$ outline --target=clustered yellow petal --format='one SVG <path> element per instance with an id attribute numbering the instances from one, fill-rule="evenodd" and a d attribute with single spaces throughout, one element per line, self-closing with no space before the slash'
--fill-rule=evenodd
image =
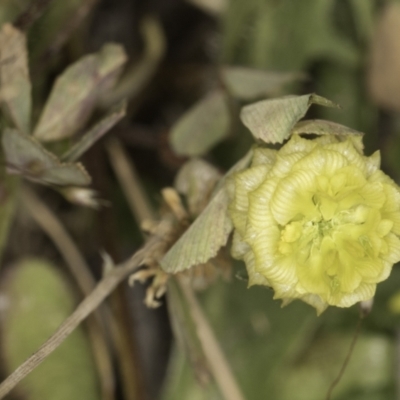
<path id="1" fill-rule="evenodd" d="M 235 228 L 231 255 L 245 261 L 249 277 L 249 285 L 259 284 L 272 287 L 276 298 L 288 303 L 294 299 L 300 299 L 315 307 L 320 314 L 328 305 L 348 307 L 360 301 L 371 299 L 374 295 L 377 283 L 388 277 L 394 263 L 400 261 L 400 188 L 380 170 L 380 156 L 378 151 L 369 157 L 363 155 L 361 136 L 354 136 L 343 138 L 327 135 L 312 140 L 293 134 L 289 141 L 279 150 L 257 147 L 250 167 L 234 176 L 234 187 L 229 212 Z"/>

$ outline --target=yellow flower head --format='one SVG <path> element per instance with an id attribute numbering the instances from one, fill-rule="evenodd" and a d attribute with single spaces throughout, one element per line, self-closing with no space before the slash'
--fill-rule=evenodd
<path id="1" fill-rule="evenodd" d="M 232 250 L 233 257 L 245 260 L 248 272 L 250 285 L 256 284 L 267 285 L 274 289 L 276 298 L 283 299 L 284 305 L 294 299 L 300 299 L 315 307 L 320 314 L 329 305 L 348 307 L 360 301 L 371 299 L 374 295 L 377 283 L 387 278 L 394 263 L 400 261 L 400 188 L 380 170 L 380 157 L 378 151 L 369 157 L 363 156 L 361 136 L 349 136 L 345 139 L 329 135 L 311 140 L 294 135 L 279 151 L 256 147 L 251 167 L 234 175 L 234 196 L 229 208 L 231 218 L 235 229 Z"/>

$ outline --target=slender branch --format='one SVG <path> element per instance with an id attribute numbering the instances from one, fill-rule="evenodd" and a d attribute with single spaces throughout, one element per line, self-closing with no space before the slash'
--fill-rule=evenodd
<path id="1" fill-rule="evenodd" d="M 128 158 L 125 151 L 118 140 L 114 139 L 110 139 L 108 143 L 107 148 L 112 166 L 115 172 L 130 206 L 131 211 L 138 223 L 140 223 L 147 219 L 154 220 L 154 213 L 142 188 L 138 177 L 133 165 Z"/>
<path id="2" fill-rule="evenodd" d="M 178 275 L 176 278 L 184 296 L 190 307 L 191 315 L 197 327 L 197 334 L 203 349 L 205 355 L 216 382 L 225 399 L 228 400 L 243 400 L 245 399 L 235 379 L 228 363 L 205 315 L 190 285 L 185 281 L 184 277 Z"/>
<path id="3" fill-rule="evenodd" d="M 88 296 L 96 285 L 96 283 L 91 274 L 88 265 L 71 237 L 53 212 L 38 198 L 34 192 L 25 186 L 22 191 L 22 200 L 25 208 L 29 211 L 30 215 L 41 228 L 51 239 L 59 250 L 84 296 Z M 88 321 L 88 331 L 94 351 L 94 355 L 100 376 L 103 398 L 110 400 L 114 399 L 114 395 L 115 383 L 113 375 L 113 369 L 111 357 L 108 345 L 106 339 L 108 333 L 99 309 Z M 107 323 L 114 327 L 115 323 L 110 313 L 107 313 Z"/>
<path id="4" fill-rule="evenodd" d="M 140 266 L 158 256 L 164 251 L 167 238 L 172 227 L 168 221 L 163 221 L 160 225 L 157 233 L 150 238 L 143 248 L 134 254 L 130 259 L 111 270 L 97 285 L 90 295 L 83 300 L 70 317 L 65 320 L 51 337 L 31 356 L 0 384 L 0 399 L 2 399 L 24 378 L 31 372 L 69 336 L 80 323 L 98 307 L 101 303 L 116 287 L 120 283 Z"/>
<path id="5" fill-rule="evenodd" d="M 337 377 L 335 379 L 331 384 L 329 388 L 326 396 L 326 400 L 330 400 L 334 389 L 340 381 L 347 367 L 352 355 L 358 338 L 361 331 L 362 324 L 363 320 L 363 316 L 361 315 L 360 315 L 353 338 L 351 343 L 346 357 L 339 372 Z"/>

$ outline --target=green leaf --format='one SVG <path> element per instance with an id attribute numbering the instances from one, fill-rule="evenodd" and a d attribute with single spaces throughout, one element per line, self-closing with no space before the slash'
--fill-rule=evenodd
<path id="1" fill-rule="evenodd" d="M 310 94 L 299 96 L 289 96 L 276 99 L 266 100 L 262 101 L 243 107 L 241 112 L 240 117 L 245 126 L 250 130 L 255 139 L 259 139 L 267 143 L 281 143 L 289 137 L 294 126 L 306 113 L 311 104 L 317 104 L 330 107 L 339 107 L 338 105 L 326 99 L 315 94 Z"/>
<path id="2" fill-rule="evenodd" d="M 207 262 L 209 259 L 217 255 L 219 249 L 226 244 L 229 235 L 233 227 L 227 210 L 229 199 L 226 189 L 222 188 L 214 197 L 205 209 L 167 253 L 161 261 L 161 266 L 167 273 L 176 273 L 188 269 L 193 266 Z"/>
<path id="3" fill-rule="evenodd" d="M 33 137 L 22 133 L 17 130 L 6 128 L 3 133 L 2 138 L 2 143 L 6 161 L 8 172 L 21 175 L 28 179 L 45 185 L 74 186 L 88 185 L 92 180 L 81 164 L 77 163 L 61 163 L 59 159 L 53 154 L 48 151 Z"/>
<path id="4" fill-rule="evenodd" d="M 232 94 L 233 96 L 243 100 L 251 100 L 260 97 L 275 97 L 283 94 L 285 87 L 290 83 L 305 79 L 305 75 L 301 73 L 289 72 L 275 72 L 242 67 L 224 67 L 221 71 L 223 79 L 228 89 Z"/>
<path id="5" fill-rule="evenodd" d="M 3 111 L 11 120 L 18 129 L 25 133 L 29 133 L 30 129 L 31 107 L 31 84 L 29 76 L 27 51 L 25 35 L 10 24 L 4 24 L 0 32 L 0 101 Z"/>
<path id="6" fill-rule="evenodd" d="M 6 306 L 2 309 L 1 340 L 3 367 L 8 375 L 12 372 L 45 341 L 74 310 L 76 305 L 72 289 L 66 285 L 64 277 L 60 275 L 54 266 L 42 260 L 32 259 L 27 259 L 13 266 L 2 291 L 2 301 Z M 46 360 L 17 386 L 23 395 L 30 400 L 68 400 L 75 399 L 96 400 L 100 399 L 99 381 L 88 338 L 82 325 L 72 333 L 59 348 L 54 351 Z"/>
<path id="7" fill-rule="evenodd" d="M 64 154 L 61 158 L 63 161 L 67 161 L 72 162 L 77 160 L 97 141 L 125 116 L 126 112 L 126 102 L 122 102 L 112 110 L 103 118 L 91 128 L 88 132 L 84 134 L 82 138 Z"/>
<path id="8" fill-rule="evenodd" d="M 53 141 L 68 137 L 76 133 L 87 121 L 102 95 L 113 87 L 120 74 L 122 67 L 126 61 L 126 55 L 121 45 L 107 44 L 99 52 L 84 57 L 66 69 L 57 79 L 34 132 L 34 136 L 41 141 Z"/>
<path id="9" fill-rule="evenodd" d="M 195 265 L 202 264 L 217 255 L 220 248 L 226 244 L 229 235 L 233 227 L 227 209 L 230 200 L 229 191 L 229 179 L 231 175 L 247 167 L 250 162 L 254 152 L 251 150 L 231 168 L 218 183 L 213 190 L 212 197 L 206 208 L 201 213 L 186 231 L 165 255 L 160 264 L 163 269 L 169 273 L 176 273 L 190 268 Z"/>
<path id="10" fill-rule="evenodd" d="M 335 135 L 344 137 L 351 135 L 364 135 L 364 133 L 352 129 L 340 124 L 329 121 L 316 119 L 314 120 L 305 120 L 297 123 L 294 127 L 292 131 L 293 134 L 305 134 L 328 135 Z"/>
<path id="11" fill-rule="evenodd" d="M 192 159 L 184 164 L 177 175 L 174 185 L 178 192 L 186 196 L 189 210 L 191 215 L 198 215 L 205 207 L 213 189 L 221 176 L 218 170 L 210 164 L 200 159 Z"/>
<path id="12" fill-rule="evenodd" d="M 207 153 L 210 149 L 227 136 L 230 122 L 229 109 L 225 93 L 221 90 L 215 90 L 202 99 L 197 103 L 182 116 L 171 129 L 170 142 L 173 149 L 178 155 L 187 156 L 199 156 Z"/>

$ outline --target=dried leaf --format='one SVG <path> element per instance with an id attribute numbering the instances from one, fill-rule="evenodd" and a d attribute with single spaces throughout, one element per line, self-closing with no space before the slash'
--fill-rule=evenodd
<path id="1" fill-rule="evenodd" d="M 291 133 L 298 134 L 305 134 L 328 135 L 346 136 L 353 135 L 364 135 L 363 133 L 352 129 L 340 124 L 329 121 L 316 119 L 314 120 L 305 120 L 297 123 L 294 127 Z"/>
<path id="2" fill-rule="evenodd" d="M 186 196 L 189 209 L 191 215 L 196 216 L 202 211 L 206 204 L 216 183 L 220 179 L 221 175 L 217 169 L 210 164 L 200 159 L 192 159 L 182 166 L 175 180 L 175 185 L 174 185 L 178 192 Z"/>
<path id="3" fill-rule="evenodd" d="M 399 37 L 400 15 L 400 4 L 396 2 L 389 2 L 386 6 L 379 20 L 372 38 L 369 68 L 367 81 L 370 94 L 372 98 L 379 106 L 396 111 L 400 111 L 400 44 Z"/>
<path id="4" fill-rule="evenodd" d="M 243 107 L 240 116 L 243 123 L 251 132 L 256 139 L 259 139 L 267 143 L 281 143 L 289 137 L 294 126 L 306 113 L 311 104 L 317 104 L 330 107 L 338 107 L 336 104 L 320 96 L 313 94 L 298 96 L 289 96 L 276 99 L 266 100 L 262 101 Z"/>
<path id="5" fill-rule="evenodd" d="M 224 67 L 221 71 L 224 81 L 232 95 L 240 99 L 247 100 L 251 100 L 260 97 L 272 97 L 281 95 L 286 85 L 297 81 L 305 79 L 305 75 L 300 73 L 290 72 L 274 72 L 242 67 Z"/>
<path id="6" fill-rule="evenodd" d="M 35 139 L 31 136 L 23 134 L 17 130 L 6 128 L 3 133 L 2 138 L 2 143 L 7 165 L 8 172 L 21 175 L 30 180 L 47 185 L 53 185 L 66 186 L 70 185 L 75 186 L 87 185 L 91 182 L 91 178 L 81 164 L 77 163 L 61 163 L 55 155 L 49 152 Z"/>
<path id="7" fill-rule="evenodd" d="M 64 277 L 60 275 L 54 266 L 42 260 L 28 259 L 13 266 L 2 291 L 3 310 L 2 308 L 1 345 L 3 367 L 6 373 L 11 373 L 47 339 L 55 330 L 74 310 L 76 303 L 73 295 L 74 291 L 66 285 Z M 47 399 L 56 400 L 75 399 L 100 400 L 99 382 L 88 337 L 83 327 L 78 327 L 54 353 L 53 353 L 19 385 L 20 390 L 31 400 L 43 400 Z"/>
<path id="8" fill-rule="evenodd" d="M 75 134 L 87 121 L 101 96 L 114 85 L 126 60 L 126 54 L 121 46 L 114 44 L 105 44 L 99 53 L 89 55 L 84 57 L 66 69 L 62 75 L 57 79 L 34 132 L 34 136 L 42 141 L 55 141 Z"/>
<path id="9" fill-rule="evenodd" d="M 97 123 L 73 146 L 61 157 L 62 160 L 72 162 L 77 160 L 97 141 L 106 133 L 118 122 L 125 116 L 126 112 L 126 102 L 123 102 L 116 107 L 107 115 Z"/>
<path id="10" fill-rule="evenodd" d="M 30 129 L 31 107 L 31 84 L 29 76 L 28 64 L 28 60 L 25 35 L 10 24 L 4 24 L 0 33 L 0 101 L 4 112 L 12 121 L 15 126 L 24 133 L 29 133 Z"/>
<path id="11" fill-rule="evenodd" d="M 222 90 L 215 90 L 197 103 L 182 116 L 171 129 L 170 140 L 172 148 L 178 155 L 187 156 L 199 156 L 206 153 L 216 144 L 226 137 L 228 133 L 230 118 L 226 95 Z"/>

